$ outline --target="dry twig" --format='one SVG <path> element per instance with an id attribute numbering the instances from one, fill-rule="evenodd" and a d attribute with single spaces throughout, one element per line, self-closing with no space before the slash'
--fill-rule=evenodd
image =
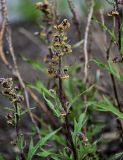
<path id="1" fill-rule="evenodd" d="M 79 22 L 76 12 L 74 4 L 72 1 L 73 0 L 68 0 L 68 2 L 71 12 L 73 15 L 73 22 L 76 28 L 77 33 L 78 37 L 79 42 L 81 39 L 81 34 L 79 26 Z"/>
<path id="2" fill-rule="evenodd" d="M 95 0 L 91 0 L 91 5 L 90 10 L 88 16 L 87 23 L 85 31 L 84 42 L 84 53 L 85 59 L 84 74 L 85 74 L 84 81 L 86 82 L 87 81 L 88 73 L 88 60 L 89 62 L 88 53 L 88 42 L 89 30 L 90 26 L 93 13 L 94 9 L 95 2 L 93 1 Z"/>

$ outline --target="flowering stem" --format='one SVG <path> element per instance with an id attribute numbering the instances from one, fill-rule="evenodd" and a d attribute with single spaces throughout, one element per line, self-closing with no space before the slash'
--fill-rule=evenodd
<path id="1" fill-rule="evenodd" d="M 71 133 L 70 128 L 68 117 L 67 110 L 66 111 L 67 107 L 66 109 L 66 103 L 65 96 L 63 94 L 63 89 L 62 80 L 60 76 L 61 74 L 61 64 L 62 60 L 61 62 L 61 57 L 59 57 L 59 70 L 58 68 L 59 76 L 59 97 L 62 107 L 64 110 L 66 114 L 65 117 L 65 126 L 67 134 L 66 132 L 66 138 L 68 142 L 68 144 L 72 150 L 74 158 L 74 160 L 77 160 L 77 156 L 76 149 L 74 145 Z"/>
<path id="2" fill-rule="evenodd" d="M 17 103 L 17 102 L 14 103 L 15 109 L 15 125 L 16 137 L 16 141 L 18 141 L 20 137 L 19 138 L 20 135 L 20 131 L 19 133 L 20 129 L 19 123 L 20 119 L 19 112 L 19 107 Z M 22 160 L 26 160 L 23 150 L 22 149 L 19 155 L 20 159 Z"/>
<path id="3" fill-rule="evenodd" d="M 121 49 L 121 24 L 120 15 L 117 15 L 115 16 L 117 21 L 118 27 L 118 42 L 119 52 Z M 116 10 L 116 12 L 117 10 L 119 14 L 119 11 L 118 0 L 115 0 L 115 6 L 114 6 Z"/>
<path id="4" fill-rule="evenodd" d="M 16 132 L 16 136 L 19 137 L 19 118 L 20 120 L 18 112 L 18 107 L 17 102 L 14 103 L 15 109 L 15 119 L 16 119 L 15 123 L 16 121 L 15 126 Z"/>

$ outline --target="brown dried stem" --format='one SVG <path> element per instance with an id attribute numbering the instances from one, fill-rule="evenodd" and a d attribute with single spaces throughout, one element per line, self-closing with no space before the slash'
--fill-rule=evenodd
<path id="1" fill-rule="evenodd" d="M 5 64 L 7 67 L 12 68 L 12 67 L 9 63 L 4 53 L 3 48 L 4 39 L 5 37 L 4 38 L 6 29 L 7 21 L 7 17 L 6 19 L 7 14 L 6 16 L 7 8 L 5 4 L 6 3 L 5 0 L 1 0 L 0 2 L 1 10 L 2 14 L 1 12 L 2 16 L 1 28 L 0 33 L 0 56 L 2 60 Z"/>
<path id="2" fill-rule="evenodd" d="M 120 14 L 116 15 L 115 17 L 116 21 L 117 21 L 118 29 L 118 45 L 119 51 L 120 53 L 121 47 L 121 23 Z M 115 4 L 114 9 L 119 13 L 119 9 L 118 0 L 115 0 Z"/>
<path id="3" fill-rule="evenodd" d="M 63 92 L 63 86 L 61 77 L 59 77 L 59 97 L 63 110 L 64 108 L 65 116 L 65 125 L 67 134 L 66 132 L 66 138 L 69 146 L 67 147 L 70 147 L 73 153 L 74 159 L 75 160 L 77 160 L 77 154 L 76 149 L 74 145 L 71 133 L 71 131 L 69 123 L 67 110 L 66 103 L 66 99 Z M 59 57 L 59 75 L 61 75 L 61 68 L 62 62 L 61 57 Z"/>
<path id="4" fill-rule="evenodd" d="M 88 16 L 87 23 L 85 31 L 84 40 L 84 53 L 85 59 L 84 74 L 85 74 L 84 78 L 84 82 L 86 82 L 88 77 L 88 60 L 89 62 L 88 53 L 88 42 L 89 30 L 90 26 L 93 13 L 94 9 L 95 2 L 93 1 L 95 0 L 91 0 L 91 5 Z"/>
<path id="5" fill-rule="evenodd" d="M 71 12 L 73 15 L 73 22 L 76 28 L 77 33 L 78 37 L 79 42 L 81 39 L 81 34 L 79 26 L 79 21 L 77 16 L 76 11 L 74 4 L 72 0 L 68 0 L 69 7 L 71 11 Z"/>

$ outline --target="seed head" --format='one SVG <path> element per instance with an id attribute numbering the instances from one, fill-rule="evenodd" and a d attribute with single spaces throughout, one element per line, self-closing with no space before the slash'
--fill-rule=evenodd
<path id="1" fill-rule="evenodd" d="M 16 93 L 17 90 L 16 87 L 13 86 L 13 82 L 12 78 L 5 78 L 7 79 L 3 78 L 1 80 L 0 78 L 1 91 L 2 95 L 3 95 L 8 98 L 11 103 L 16 103 L 14 102 L 18 103 L 22 102 L 24 98 L 22 98 L 24 97 Z"/>

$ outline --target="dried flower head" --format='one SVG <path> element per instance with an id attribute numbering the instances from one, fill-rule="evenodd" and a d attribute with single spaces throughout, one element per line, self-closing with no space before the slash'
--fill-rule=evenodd
<path id="1" fill-rule="evenodd" d="M 10 113 L 7 114 L 5 118 L 6 118 L 8 124 L 13 125 L 14 125 L 14 114 L 10 112 Z"/>
<path id="2" fill-rule="evenodd" d="M 0 79 L 1 91 L 2 95 L 6 96 L 10 101 L 12 103 L 19 103 L 23 101 L 23 96 L 20 95 L 16 93 L 16 86 L 14 89 L 13 82 L 12 78 L 8 78 L 4 79 L 6 78 L 2 78 Z"/>
<path id="3" fill-rule="evenodd" d="M 69 28 L 70 26 L 70 24 L 67 19 L 64 19 L 61 24 L 54 26 L 54 29 L 59 30 L 57 31 L 61 32 Z"/>
<path id="4" fill-rule="evenodd" d="M 70 26 L 70 24 L 67 19 L 64 19 L 59 25 L 55 25 L 54 27 L 54 31 L 52 35 L 52 43 L 50 47 L 50 48 L 52 52 L 52 57 L 48 56 L 48 59 L 44 60 L 47 61 L 49 63 L 49 67 L 48 72 L 50 75 L 55 77 L 56 78 L 66 79 L 70 77 L 69 76 L 67 72 L 68 71 L 62 71 L 62 72 L 59 76 L 58 71 L 58 64 L 59 58 L 62 58 L 63 56 L 68 54 L 72 52 L 72 49 L 70 44 L 68 44 L 67 39 L 68 39 L 66 35 L 66 28 L 67 30 Z"/>
<path id="5" fill-rule="evenodd" d="M 117 57 L 117 56 L 113 58 L 112 61 L 114 63 L 122 63 L 123 62 L 123 58 L 119 57 Z"/>
<path id="6" fill-rule="evenodd" d="M 88 139 L 84 133 L 80 132 L 79 131 L 78 136 L 82 141 L 84 145 L 87 145 L 88 143 Z"/>
<path id="7" fill-rule="evenodd" d="M 46 0 L 43 1 L 45 2 L 37 2 L 36 4 L 36 8 L 45 14 L 44 15 L 43 21 L 46 22 L 48 23 L 46 24 L 51 24 L 52 23 L 53 15 L 53 8 L 51 4 Z"/>
<path id="8" fill-rule="evenodd" d="M 116 10 L 112 10 L 112 11 L 106 14 L 109 16 L 118 16 L 119 14 L 120 13 Z"/>

